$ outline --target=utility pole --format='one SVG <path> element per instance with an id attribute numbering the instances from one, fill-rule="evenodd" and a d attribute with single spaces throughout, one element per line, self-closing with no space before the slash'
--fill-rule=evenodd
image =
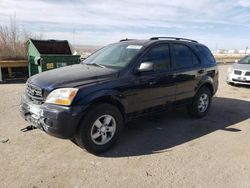
<path id="1" fill-rule="evenodd" d="M 248 47 L 248 45 L 245 50 L 245 55 L 247 55 Z"/>
<path id="2" fill-rule="evenodd" d="M 73 29 L 73 45 L 75 45 L 75 29 Z"/>

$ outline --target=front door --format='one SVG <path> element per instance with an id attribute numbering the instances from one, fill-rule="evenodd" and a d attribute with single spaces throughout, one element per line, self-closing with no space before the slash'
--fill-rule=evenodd
<path id="1" fill-rule="evenodd" d="M 139 63 L 148 62 L 152 62 L 154 65 L 154 71 L 148 72 L 142 72 L 139 74 L 134 76 L 134 88 L 130 91 L 131 97 L 127 96 L 128 106 L 128 112 L 140 111 L 149 108 L 157 106 L 166 104 L 169 102 L 173 102 L 175 98 L 175 89 L 174 76 L 171 64 L 170 48 L 168 43 L 159 44 L 154 46 L 140 59 Z"/>

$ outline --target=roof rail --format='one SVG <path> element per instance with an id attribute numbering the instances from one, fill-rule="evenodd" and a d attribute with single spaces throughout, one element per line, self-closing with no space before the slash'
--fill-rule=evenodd
<path id="1" fill-rule="evenodd" d="M 184 38 L 170 37 L 153 37 L 151 38 L 150 39 L 150 40 L 154 40 L 167 39 L 173 40 L 186 41 L 198 43 L 199 42 L 191 39 Z"/>
<path id="2" fill-rule="evenodd" d="M 120 42 L 133 40 L 135 39 L 131 39 L 125 38 L 126 39 L 121 39 Z"/>

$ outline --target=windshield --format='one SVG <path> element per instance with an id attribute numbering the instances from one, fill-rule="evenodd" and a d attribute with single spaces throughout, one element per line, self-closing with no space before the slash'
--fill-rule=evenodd
<path id="1" fill-rule="evenodd" d="M 88 64 L 99 65 L 104 67 L 108 66 L 109 67 L 118 68 L 122 68 L 126 66 L 138 53 L 142 47 L 141 45 L 134 45 L 123 43 L 119 43 L 115 44 L 112 44 L 105 47 L 96 52 L 85 60 L 84 59 L 83 63 Z"/>
<path id="2" fill-rule="evenodd" d="M 247 56 L 245 57 L 239 61 L 239 64 L 250 64 L 250 56 Z"/>

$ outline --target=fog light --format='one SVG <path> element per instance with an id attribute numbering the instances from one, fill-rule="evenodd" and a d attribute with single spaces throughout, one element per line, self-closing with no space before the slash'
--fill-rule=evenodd
<path id="1" fill-rule="evenodd" d="M 51 127 L 53 127 L 53 122 L 47 118 L 45 118 L 44 121 L 45 124 Z"/>

